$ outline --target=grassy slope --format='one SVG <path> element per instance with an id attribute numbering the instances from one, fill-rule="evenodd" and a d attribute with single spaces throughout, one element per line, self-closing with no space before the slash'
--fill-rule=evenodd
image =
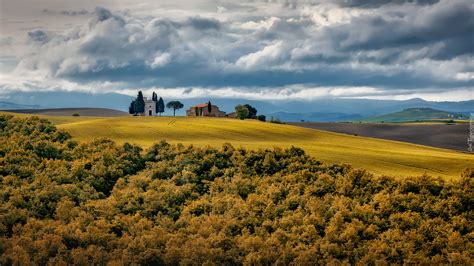
<path id="1" fill-rule="evenodd" d="M 131 117 L 109 118 L 65 117 L 47 117 L 61 128 L 66 130 L 79 140 L 88 140 L 101 137 L 110 138 L 120 143 L 129 142 L 138 144 L 145 147 L 164 139 L 172 143 L 192 144 L 198 146 L 208 145 L 215 146 L 220 146 L 225 142 L 251 149 L 296 146 L 303 148 L 310 154 L 325 162 L 342 163 L 348 163 L 360 168 L 367 169 L 376 174 L 383 174 L 400 176 L 407 175 L 419 175 L 425 173 L 433 176 L 458 177 L 465 167 L 474 166 L 474 156 L 469 154 L 406 143 L 354 136 L 302 128 L 288 125 L 281 125 L 251 121 L 241 121 L 232 119 L 171 117 Z"/>
<path id="2" fill-rule="evenodd" d="M 80 117 L 40 116 L 48 119 L 61 128 L 71 133 L 75 139 L 85 141 L 103 137 L 111 139 L 120 143 L 128 142 L 147 147 L 161 140 L 165 140 L 172 143 L 192 144 L 196 146 L 208 145 L 220 147 L 225 142 L 251 149 L 295 146 L 303 148 L 306 152 L 324 162 L 335 163 L 349 163 L 358 168 L 364 168 L 375 174 L 383 174 L 395 176 L 420 175 L 424 173 L 434 176 L 451 177 L 459 177 L 462 170 L 467 167 L 474 167 L 474 155 L 448 150 L 400 142 L 341 134 L 286 125 L 273 124 L 247 120 L 243 121 L 231 119 L 214 118 L 160 117 L 116 117 L 110 118 Z M 18 116 L 28 116 L 21 114 L 14 114 Z"/>
<path id="3" fill-rule="evenodd" d="M 401 122 L 422 121 L 451 120 L 455 120 L 461 117 L 464 119 L 468 119 L 468 117 L 463 115 L 444 111 L 427 108 L 411 108 L 398 112 L 389 114 L 362 120 L 364 122 Z"/>

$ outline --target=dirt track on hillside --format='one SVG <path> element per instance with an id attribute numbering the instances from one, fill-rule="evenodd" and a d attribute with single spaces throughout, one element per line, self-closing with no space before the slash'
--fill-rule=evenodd
<path id="1" fill-rule="evenodd" d="M 387 124 L 353 123 L 319 123 L 297 122 L 287 124 L 309 128 L 330 131 L 340 133 L 377 138 L 400 141 L 429 146 L 458 150 L 463 151 L 467 151 L 467 140 L 469 132 L 469 123 L 464 123 L 451 125 L 443 124 Z"/>

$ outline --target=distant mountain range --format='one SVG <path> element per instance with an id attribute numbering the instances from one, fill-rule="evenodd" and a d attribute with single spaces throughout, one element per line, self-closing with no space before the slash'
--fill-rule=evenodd
<path id="1" fill-rule="evenodd" d="M 271 119 L 271 117 L 276 118 L 282 121 L 291 122 L 303 122 L 307 121 L 316 122 L 324 122 L 345 121 L 350 121 L 364 118 L 360 115 L 356 114 L 334 113 L 321 113 L 317 112 L 313 113 L 295 113 L 277 112 L 275 113 L 267 114 L 267 119 Z"/>
<path id="2" fill-rule="evenodd" d="M 200 103 L 205 103 L 209 100 L 223 111 L 232 112 L 237 104 L 250 104 L 258 110 L 258 114 L 277 117 L 284 121 L 346 121 L 359 120 L 363 118 L 379 116 L 411 108 L 429 108 L 464 114 L 474 113 L 474 100 L 458 102 L 432 102 L 417 98 L 403 101 L 335 98 L 328 98 L 303 101 L 261 101 L 242 99 L 199 98 L 179 99 L 185 107 L 177 112 L 177 115 L 184 115 L 187 108 Z M 5 103 L 3 108 L 0 104 L 0 109 L 60 108 L 90 107 L 115 109 L 128 112 L 128 106 L 134 97 L 116 93 L 89 93 L 57 91 L 59 92 L 18 92 L 2 95 Z M 176 99 L 164 98 L 165 102 Z M 168 109 L 165 115 L 173 114 Z M 152 95 L 144 95 L 149 97 Z"/>
<path id="3" fill-rule="evenodd" d="M 26 114 L 44 115 L 55 116 L 89 116 L 107 117 L 126 116 L 130 115 L 126 112 L 113 109 L 103 108 L 52 108 L 50 109 L 9 109 L 10 112 Z"/>
<path id="4" fill-rule="evenodd" d="M 29 105 L 12 103 L 10 102 L 0 101 L 0 110 L 18 109 L 35 109 L 41 107 L 38 105 Z"/>
<path id="5" fill-rule="evenodd" d="M 373 122 L 377 123 L 384 122 L 390 122 L 394 123 L 401 122 L 427 121 L 440 120 L 468 120 L 470 116 L 459 113 L 448 112 L 440 110 L 429 108 L 410 108 L 402 111 L 389 114 L 366 119 L 361 120 L 367 122 Z"/>
<path id="6" fill-rule="evenodd" d="M 32 106 L 36 106 L 36 108 L 64 108 L 87 107 L 94 107 L 115 109 L 124 111 L 128 109 L 129 104 L 132 99 L 130 96 L 121 94 L 113 93 L 97 94 L 77 92 L 55 91 L 57 92 L 18 92 L 7 94 L 4 98 L 5 101 L 21 105 Z M 30 107 L 22 107 L 22 109 L 32 108 Z"/>

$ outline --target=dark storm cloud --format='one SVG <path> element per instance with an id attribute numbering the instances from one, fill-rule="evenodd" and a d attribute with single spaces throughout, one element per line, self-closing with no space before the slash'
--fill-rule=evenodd
<path id="1" fill-rule="evenodd" d="M 328 28 L 326 31 L 330 37 L 339 41 L 341 49 L 349 50 L 384 49 L 384 48 L 410 46 L 410 45 L 427 46 L 438 43 L 441 45 L 441 49 L 433 50 L 429 57 L 448 58 L 464 54 L 472 54 L 474 50 L 471 46 L 474 42 L 474 5 L 467 3 L 449 3 L 433 7 L 431 10 L 424 12 L 412 12 L 408 11 L 402 16 L 392 16 L 389 12 L 356 18 L 351 21 L 350 25 L 343 25 L 336 27 Z"/>
<path id="2" fill-rule="evenodd" d="M 421 5 L 431 5 L 439 2 L 439 0 L 340 0 L 335 2 L 341 6 L 348 7 L 374 8 L 377 8 L 384 5 L 396 5 L 410 3 Z"/>

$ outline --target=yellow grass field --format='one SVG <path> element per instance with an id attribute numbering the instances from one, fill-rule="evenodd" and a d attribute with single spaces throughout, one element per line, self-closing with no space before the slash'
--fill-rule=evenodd
<path id="1" fill-rule="evenodd" d="M 73 117 L 41 116 L 55 123 L 58 127 L 67 131 L 78 141 L 87 141 L 96 138 L 108 138 L 120 143 L 128 142 L 140 145 L 145 148 L 161 140 L 165 140 L 172 143 L 192 144 L 196 146 L 203 146 L 208 145 L 218 147 L 227 142 L 237 147 L 243 147 L 253 149 L 259 149 L 296 146 L 302 148 L 309 154 L 324 162 L 331 163 L 344 163 L 351 164 L 355 167 L 366 169 L 377 175 L 407 176 L 427 174 L 433 176 L 453 178 L 459 177 L 462 170 L 468 167 L 474 167 L 474 155 L 460 152 L 400 142 L 363 137 L 353 136 L 286 125 L 264 123 L 259 121 L 216 118 L 162 117 Z"/>

